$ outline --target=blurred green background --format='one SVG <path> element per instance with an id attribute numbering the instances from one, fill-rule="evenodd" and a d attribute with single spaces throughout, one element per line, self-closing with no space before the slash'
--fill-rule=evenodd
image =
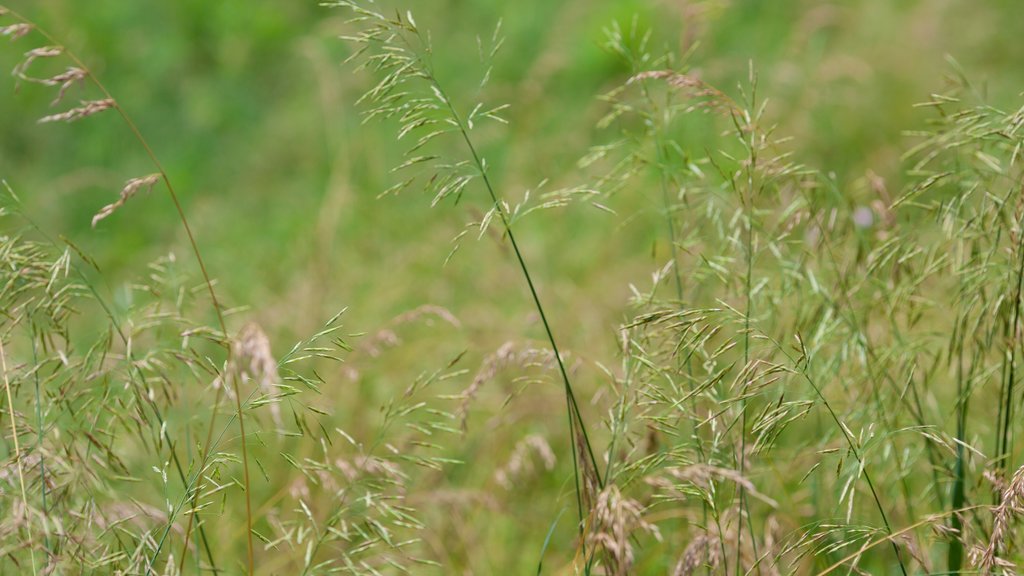
<path id="1" fill-rule="evenodd" d="M 511 270 L 492 265 L 482 276 L 475 261 L 497 257 L 493 243 L 468 243 L 450 265 L 441 267 L 453 238 L 469 218 L 462 208 L 427 211 L 429 199 L 413 191 L 377 201 L 376 194 L 394 182 L 388 171 L 399 155 L 390 124 L 362 124 L 354 102 L 369 80 L 341 63 L 349 49 L 337 36 L 345 31 L 341 13 L 316 6 L 317 2 L 93 1 L 32 0 L 8 3 L 48 28 L 87 61 L 134 118 L 175 181 L 210 267 L 229 303 L 251 305 L 263 322 L 288 336 L 305 333 L 340 305 L 349 305 L 359 325 L 372 326 L 425 301 L 450 307 L 460 318 L 495 312 L 479 295 L 509 303 L 511 320 L 529 312 Z M 1014 0 L 899 2 L 881 0 L 756 2 L 752 1 L 527 0 L 415 2 L 418 22 L 433 33 L 437 66 L 454 86 L 474 86 L 480 76 L 475 36 L 488 33 L 502 19 L 506 42 L 498 56 L 487 100 L 511 103 L 510 126 L 485 146 L 505 195 L 514 199 L 546 177 L 558 184 L 582 183 L 575 164 L 589 145 L 614 139 L 615 133 L 593 129 L 605 106 L 594 97 L 628 75 L 623 63 L 600 47 L 604 27 L 636 17 L 655 32 L 654 45 L 681 51 L 697 44 L 689 64 L 706 80 L 732 94 L 752 61 L 771 117 L 805 163 L 834 174 L 840 188 L 855 196 L 870 168 L 897 190 L 902 181 L 899 153 L 907 142 L 901 132 L 919 127 L 925 116 L 912 105 L 943 89 L 952 54 L 995 105 L 1013 105 L 1024 55 L 1024 17 Z M 73 125 L 35 125 L 53 95 L 50 89 L 25 84 L 16 92 L 13 77 L 0 93 L 0 174 L 26 202 L 30 214 L 50 232 L 64 234 L 96 257 L 108 278 L 129 277 L 168 249 L 186 257 L 183 233 L 162 190 L 134 201 L 93 230 L 90 216 L 115 198 L 125 179 L 152 172 L 142 152 L 119 121 L 101 115 Z M 623 226 L 590 210 L 550 212 L 526 225 L 537 228 L 522 235 L 553 303 L 578 302 L 582 308 L 555 322 L 586 327 L 585 334 L 567 335 L 573 348 L 607 338 L 627 294 L 626 283 L 659 259 L 615 258 L 616 254 L 651 254 L 658 235 L 656 213 Z M 0 68 L 12 69 L 23 52 L 43 42 L 32 36 L 1 46 Z M 61 106 L 97 96 L 75 87 Z M 615 205 L 621 213 L 645 212 L 647 206 Z"/>

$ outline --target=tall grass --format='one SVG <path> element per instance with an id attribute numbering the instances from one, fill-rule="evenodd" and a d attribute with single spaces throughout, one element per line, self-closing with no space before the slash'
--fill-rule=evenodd
<path id="1" fill-rule="evenodd" d="M 568 182 L 547 192 L 516 192 L 486 153 L 518 117 L 517 105 L 489 105 L 493 61 L 504 57 L 500 24 L 475 46 L 481 80 L 468 91 L 432 64 L 437 50 L 461 50 L 421 28 L 412 12 L 341 0 L 326 5 L 343 10 L 352 82 L 368 86 L 359 102 L 366 119 L 386 123 L 407 151 L 389 174 L 388 196 L 423 189 L 430 205 L 453 204 L 473 219 L 453 241 L 452 255 L 474 236 L 497 244 L 474 268 L 514 275 L 534 313 L 534 339 L 505 325 L 491 327 L 507 344 L 488 351 L 458 312 L 426 302 L 366 332 L 349 331 L 341 311 L 283 354 L 246 307 L 230 307 L 221 299 L 168 172 L 129 114 L 82 60 L 21 15 L 0 7 L 0 33 L 26 48 L 14 75 L 21 86 L 57 91 L 43 123 L 74 122 L 77 131 L 116 112 L 156 172 L 128 180 L 115 200 L 95 211 L 94 228 L 130 214 L 145 192 L 161 183 L 170 195 L 197 271 L 170 254 L 153 262 L 128 285 L 111 287 L 103 270 L 82 248 L 35 222 L 13 187 L 5 184 L 0 241 L 0 351 L 4 460 L 0 465 L 0 573 L 268 574 L 513 573 L 649 574 L 1012 573 L 1021 556 L 1015 541 L 1024 490 L 1019 431 L 1024 263 L 1024 107 L 1006 112 L 989 104 L 954 61 L 950 89 L 921 103 L 931 120 L 908 134 L 909 148 L 902 157 L 910 185 L 898 190 L 872 172 L 850 187 L 798 157 L 806 152 L 773 117 L 752 63 L 746 83 L 726 90 L 701 78 L 697 51 L 658 50 L 639 21 L 609 26 L 604 45 L 623 65 L 597 103 L 604 116 Z M 615 352 L 560 348 L 584 305 L 554 290 L 533 264 L 544 256 L 543 232 L 570 212 L 609 232 L 644 225 L 656 230 L 653 250 L 634 256 L 649 275 L 631 280 L 620 324 L 607 327 Z M 85 85 L 97 95 L 76 107 L 62 102 Z M 486 292 L 479 298 L 493 308 L 508 305 Z M 570 507 L 577 515 L 571 528 L 561 518 Z"/>

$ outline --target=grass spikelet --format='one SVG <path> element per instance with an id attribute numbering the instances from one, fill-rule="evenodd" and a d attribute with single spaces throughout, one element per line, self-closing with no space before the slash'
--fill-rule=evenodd
<path id="1" fill-rule="evenodd" d="M 1 27 L 0 28 L 0 36 L 8 36 L 12 42 L 25 36 L 31 32 L 33 28 L 32 24 L 24 23 L 17 23 Z M 5 14 L 10 12 L 5 10 Z"/>
<path id="2" fill-rule="evenodd" d="M 513 367 L 525 370 L 532 368 L 553 369 L 555 363 L 550 351 L 522 346 L 513 341 L 509 341 L 502 345 L 493 353 L 487 356 L 478 370 L 469 386 L 459 394 L 460 403 L 457 411 L 463 431 L 467 431 L 467 422 L 469 417 L 470 407 L 484 385 L 496 378 L 500 372 Z"/>
<path id="3" fill-rule="evenodd" d="M 609 485 L 597 495 L 590 530 L 587 535 L 592 553 L 602 553 L 605 566 L 605 573 L 617 576 L 624 576 L 632 572 L 635 557 L 631 540 L 635 532 L 641 531 L 649 533 L 657 540 L 661 541 L 661 535 L 657 527 L 644 519 L 644 510 L 639 503 L 623 496 L 616 485 Z"/>
<path id="4" fill-rule="evenodd" d="M 105 206 L 93 217 L 91 223 L 92 227 L 96 226 L 98 222 L 110 216 L 141 190 L 150 191 L 154 185 L 158 183 L 160 179 L 160 174 L 153 174 L 143 177 L 128 180 L 120 193 L 119 198 L 116 202 Z"/>
<path id="5" fill-rule="evenodd" d="M 243 386 L 254 382 L 256 387 L 265 397 L 276 425 L 280 429 L 283 423 L 280 405 L 275 397 L 276 387 L 280 380 L 277 361 L 273 354 L 269 338 L 260 326 L 254 322 L 248 322 L 239 332 L 232 342 L 231 363 L 229 370 L 238 376 Z"/>
<path id="6" fill-rule="evenodd" d="M 12 72 L 13 75 L 21 79 L 26 80 L 33 79 L 27 75 L 27 70 L 35 60 L 45 58 L 51 58 L 59 56 L 64 52 L 61 46 L 44 46 L 43 47 L 35 48 L 25 53 L 21 62 L 15 66 Z"/>
<path id="7" fill-rule="evenodd" d="M 38 120 L 39 124 L 58 122 L 71 122 L 98 114 L 104 111 L 109 110 L 115 107 L 115 102 L 113 99 L 105 98 L 104 99 L 88 101 L 82 101 L 80 106 L 68 110 L 60 113 L 48 115 L 43 117 Z"/>
<path id="8" fill-rule="evenodd" d="M 718 568 L 721 561 L 720 550 L 709 536 L 701 533 L 691 540 L 675 565 L 672 572 L 672 576 L 691 576 L 703 568 L 713 571 Z"/>

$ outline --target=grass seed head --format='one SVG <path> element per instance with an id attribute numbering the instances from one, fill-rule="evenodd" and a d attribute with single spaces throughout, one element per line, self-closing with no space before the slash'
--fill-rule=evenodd
<path id="1" fill-rule="evenodd" d="M 71 122 L 97 114 L 115 107 L 116 103 L 112 98 L 89 101 L 82 101 L 80 106 L 61 113 L 46 116 L 38 120 L 38 123 L 67 122 Z"/>
<path id="2" fill-rule="evenodd" d="M 160 174 L 151 174 L 145 177 L 135 178 L 127 181 L 121 192 L 118 200 L 111 204 L 105 206 L 92 218 L 92 226 L 95 227 L 98 222 L 108 217 L 125 204 L 130 199 L 137 194 L 139 190 L 144 189 L 148 192 L 160 179 Z"/>
<path id="3" fill-rule="evenodd" d="M 16 40 L 25 36 L 33 29 L 32 25 L 25 23 L 18 23 L 0 27 L 0 36 L 9 36 L 12 41 Z"/>

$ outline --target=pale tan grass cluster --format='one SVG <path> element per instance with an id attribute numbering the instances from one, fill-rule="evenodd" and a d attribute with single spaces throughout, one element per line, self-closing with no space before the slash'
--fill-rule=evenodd
<path id="1" fill-rule="evenodd" d="M 63 53 L 63 48 L 58 46 L 44 46 L 30 50 L 24 54 L 23 60 L 13 69 L 12 74 L 20 79 L 29 80 L 34 80 L 34 78 L 27 76 L 27 70 L 36 59 L 57 57 Z"/>
<path id="2" fill-rule="evenodd" d="M 398 485 L 402 484 L 406 479 L 406 475 L 396 463 L 383 458 L 372 456 L 360 456 L 352 461 L 340 458 L 335 461 L 335 465 L 348 481 L 353 482 L 362 477 L 369 476 L 386 478 Z"/>
<path id="3" fill-rule="evenodd" d="M 578 470 L 581 482 L 580 491 L 580 498 L 586 510 L 592 509 L 595 498 L 603 491 L 602 484 L 596 465 L 587 452 L 587 444 L 584 438 L 583 432 L 575 418 L 572 423 L 575 430 L 573 437 Z"/>
<path id="4" fill-rule="evenodd" d="M 260 326 L 254 322 L 248 322 L 239 332 L 232 345 L 232 357 L 236 368 L 241 374 L 244 381 L 255 381 L 261 390 L 268 391 L 271 385 L 278 381 L 277 361 L 273 355 L 269 338 Z"/>
<path id="5" fill-rule="evenodd" d="M 294 499 L 311 500 L 314 496 L 313 491 L 310 487 L 311 484 L 323 491 L 329 493 L 335 493 L 341 489 L 332 470 L 323 469 L 313 469 L 295 477 L 288 486 L 288 493 Z M 349 467 L 348 463 L 344 461 L 339 461 L 338 466 L 343 470 L 349 469 L 341 466 Z M 352 469 L 349 478 L 354 478 L 359 475 Z"/>
<path id="6" fill-rule="evenodd" d="M 249 322 L 240 331 L 232 343 L 232 348 L 230 372 L 236 374 L 242 384 L 255 383 L 261 393 L 269 397 L 275 392 L 274 385 L 279 382 L 278 366 L 277 361 L 273 354 L 269 338 L 260 326 L 254 322 Z M 283 424 L 281 414 L 280 404 L 276 401 L 270 401 L 269 405 L 272 416 L 276 425 L 281 428 Z"/>
<path id="7" fill-rule="evenodd" d="M 385 326 L 364 340 L 358 350 L 374 357 L 381 355 L 385 349 L 401 345 L 401 340 L 396 331 L 401 326 L 432 318 L 436 318 L 456 328 L 462 327 L 460 321 L 448 310 L 440 306 L 430 304 L 426 304 L 403 313 L 395 317 Z"/>
<path id="8" fill-rule="evenodd" d="M 0 28 L 0 35 L 9 37 L 13 41 L 25 36 L 32 30 L 32 26 L 26 23 L 17 23 L 1 27 Z M 6 14 L 6 9 L 2 9 L 5 11 L 0 12 L 0 15 Z"/>
<path id="9" fill-rule="evenodd" d="M 637 531 L 647 532 L 660 542 L 661 534 L 657 527 L 644 519 L 644 509 L 638 502 L 622 495 L 618 487 L 613 484 L 608 486 L 598 494 L 593 512 L 593 520 L 592 529 L 587 535 L 588 544 L 595 549 L 601 548 L 606 554 L 608 573 L 617 576 L 624 576 L 631 573 L 635 559 L 631 539 Z"/>
<path id="10" fill-rule="evenodd" d="M 648 70 L 634 75 L 627 80 L 627 85 L 646 80 L 656 79 L 663 80 L 671 87 L 681 92 L 694 101 L 693 110 L 702 109 L 727 114 L 742 114 L 741 108 L 727 95 L 693 75 L 680 73 L 672 70 Z"/>
<path id="11" fill-rule="evenodd" d="M 546 471 L 552 470 L 556 463 L 556 457 L 549 443 L 540 435 L 533 434 L 524 438 L 517 443 L 507 463 L 496 471 L 494 475 L 495 481 L 506 489 L 511 490 L 521 478 L 535 471 L 534 459 L 530 455 L 536 455 Z"/>
<path id="12" fill-rule="evenodd" d="M 37 121 L 40 123 L 65 122 L 70 122 L 85 118 L 116 107 L 114 99 L 106 98 L 101 100 L 82 101 L 80 106 L 61 113 L 45 116 Z"/>
<path id="13" fill-rule="evenodd" d="M 28 75 L 28 69 L 36 60 L 56 57 L 64 54 L 64 49 L 59 46 L 43 46 L 26 52 L 23 59 L 11 73 L 20 80 L 52 87 L 59 87 L 57 96 L 50 102 L 50 106 L 55 106 L 62 101 L 66 93 L 71 87 L 87 78 L 88 72 L 82 68 L 75 66 L 67 67 L 63 72 L 47 77 L 36 77 Z"/>
<path id="14" fill-rule="evenodd" d="M 0 465 L 0 497 L 6 494 L 2 485 L 17 481 L 18 467 L 19 462 L 13 459 Z M 40 457 L 38 454 L 33 453 L 23 455 L 20 460 L 20 465 L 24 468 L 29 469 L 38 465 Z M 16 416 L 21 416 L 16 413 Z"/>
<path id="15" fill-rule="evenodd" d="M 551 369 L 554 365 L 554 356 L 549 350 L 529 347 L 520 348 L 515 342 L 509 341 L 500 346 L 495 352 L 485 358 L 471 383 L 460 395 L 461 402 L 456 413 L 460 420 L 463 431 L 467 429 L 468 414 L 470 406 L 483 386 L 498 376 L 502 371 L 514 367 L 518 367 L 522 369 L 535 368 Z"/>
<path id="16" fill-rule="evenodd" d="M 156 506 L 149 505 L 134 499 L 109 504 L 99 513 L 91 517 L 98 531 L 113 529 L 126 524 L 130 524 L 139 529 L 143 530 L 154 524 L 161 524 L 167 522 L 167 513 Z M 174 524 L 171 529 L 177 534 L 183 533 L 183 527 Z"/>
<path id="17" fill-rule="evenodd" d="M 970 553 L 970 558 L 973 565 L 985 574 L 991 573 L 995 567 L 1007 572 L 1016 567 L 1015 564 L 999 556 L 1002 551 L 1012 549 L 1012 524 L 1015 519 L 1024 515 L 1024 465 L 1014 473 L 1010 482 L 1002 492 L 1000 503 L 993 512 L 993 526 L 987 547 L 975 546 Z"/>
<path id="18" fill-rule="evenodd" d="M 160 174 L 150 174 L 150 175 L 138 178 L 128 180 L 120 192 L 119 199 L 114 203 L 104 206 L 92 219 L 92 226 L 95 227 L 97 223 L 111 215 L 144 188 L 148 193 L 161 177 Z"/>
<path id="19" fill-rule="evenodd" d="M 1007 483 L 1000 469 L 994 469 L 986 468 L 981 477 L 990 484 L 995 491 L 1000 492 L 1004 492 L 1007 488 Z"/>
<path id="20" fill-rule="evenodd" d="M 68 89 L 77 83 L 85 79 L 88 75 L 85 70 L 77 67 L 68 67 L 65 71 L 48 78 L 42 79 L 35 79 L 33 80 L 47 86 L 59 86 L 58 93 L 55 99 L 49 105 L 54 106 L 62 101 Z"/>
<path id="21" fill-rule="evenodd" d="M 673 569 L 672 576 L 690 576 L 703 566 L 713 570 L 717 569 L 722 559 L 721 549 L 718 542 L 714 541 L 708 534 L 700 534 L 689 543 Z"/>

